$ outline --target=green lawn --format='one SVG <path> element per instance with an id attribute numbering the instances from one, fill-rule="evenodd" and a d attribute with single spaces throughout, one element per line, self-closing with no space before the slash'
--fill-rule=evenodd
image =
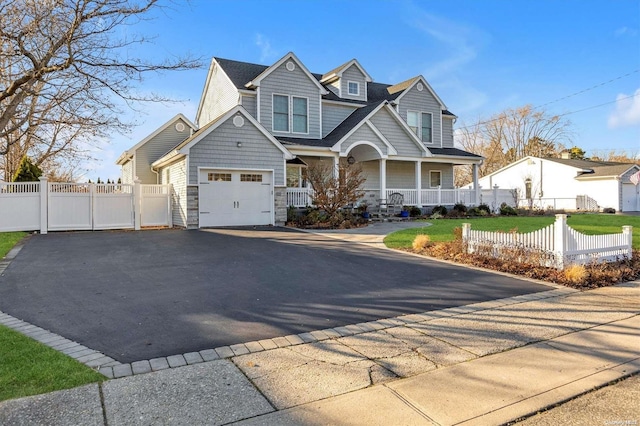
<path id="1" fill-rule="evenodd" d="M 14 245 L 28 234 L 25 232 L 6 232 L 4 233 L 0 233 L 0 260 L 4 257 Z"/>
<path id="2" fill-rule="evenodd" d="M 453 241 L 453 229 L 465 222 L 471 223 L 472 229 L 491 231 L 507 231 L 517 228 L 518 232 L 531 232 L 552 224 L 556 218 L 552 216 L 543 216 L 521 217 L 506 216 L 506 217 L 452 219 L 427 220 L 432 226 L 408 229 L 396 232 L 387 236 L 384 241 L 389 248 L 410 248 L 414 237 L 418 234 L 428 234 L 432 241 Z M 576 214 L 570 216 L 567 221 L 568 225 L 577 230 L 586 234 L 597 234 L 620 233 L 623 225 L 633 225 L 633 245 L 634 249 L 640 249 L 640 216 L 626 216 L 602 214 Z"/>
<path id="3" fill-rule="evenodd" d="M 0 325 L 0 401 L 59 390 L 71 388 L 82 385 L 107 380 L 104 376 L 75 360 L 34 340 L 4 326 Z"/>
<path id="4" fill-rule="evenodd" d="M 0 325 L 0 401 L 75 387 L 85 384 L 103 381 L 105 377 L 81 363 L 49 347 L 4 326 Z M 24 232 L 0 233 L 0 259 L 4 257 L 15 244 L 28 234 Z"/>

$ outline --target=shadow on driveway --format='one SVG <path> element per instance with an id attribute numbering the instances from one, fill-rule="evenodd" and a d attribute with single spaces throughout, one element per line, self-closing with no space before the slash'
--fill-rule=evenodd
<path id="1" fill-rule="evenodd" d="M 281 228 L 257 229 L 213 229 L 201 231 L 168 230 L 133 232 L 117 231 L 58 233 L 33 236 L 0 278 L 0 310 L 102 352 L 121 362 L 129 362 L 343 325 L 548 290 L 547 286 L 496 274 L 449 265 L 390 251 Z"/>

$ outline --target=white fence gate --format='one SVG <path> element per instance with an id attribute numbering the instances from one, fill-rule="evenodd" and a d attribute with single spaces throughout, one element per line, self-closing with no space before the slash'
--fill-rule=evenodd
<path id="1" fill-rule="evenodd" d="M 632 258 L 632 226 L 622 226 L 622 233 L 601 235 L 585 235 L 569 227 L 566 223 L 567 216 L 563 214 L 557 214 L 555 223 L 539 230 L 528 233 L 498 232 L 471 230 L 471 224 L 463 223 L 462 234 L 463 240 L 467 246 L 467 252 L 472 253 L 481 248 L 490 248 L 495 256 L 499 256 L 502 250 L 515 249 L 542 254 L 538 257 L 543 266 L 552 266 L 561 269 L 570 264 L 585 264 L 590 262 L 615 261 L 624 257 Z"/>
<path id="2" fill-rule="evenodd" d="M 48 182 L 44 178 L 39 182 L 15 183 L 0 182 L 0 232 L 11 231 L 26 231 L 37 230 L 43 233 L 50 231 L 121 229 L 138 229 L 142 226 L 172 226 L 170 185 L 110 184 L 66 183 Z"/>

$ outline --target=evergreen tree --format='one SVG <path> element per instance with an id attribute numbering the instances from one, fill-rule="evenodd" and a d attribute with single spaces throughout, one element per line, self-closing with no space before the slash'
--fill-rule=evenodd
<path id="1" fill-rule="evenodd" d="M 32 163 L 28 156 L 24 156 L 16 172 L 13 177 L 13 182 L 29 182 L 38 181 L 38 179 L 43 173 L 41 169 L 36 165 Z"/>

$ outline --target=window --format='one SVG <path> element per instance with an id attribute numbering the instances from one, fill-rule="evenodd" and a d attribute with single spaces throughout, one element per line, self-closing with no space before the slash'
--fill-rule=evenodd
<path id="1" fill-rule="evenodd" d="M 422 113 L 421 134 L 421 139 L 423 142 L 432 143 L 432 114 L 428 113 Z"/>
<path id="2" fill-rule="evenodd" d="M 430 171 L 429 177 L 430 179 L 430 188 L 436 188 L 440 186 L 441 186 L 441 171 Z"/>
<path id="3" fill-rule="evenodd" d="M 298 133 L 308 133 L 308 121 L 307 100 L 306 98 L 292 97 L 293 109 L 293 132 Z"/>
<path id="4" fill-rule="evenodd" d="M 527 178 L 525 181 L 525 197 L 528 199 L 532 199 L 532 182 L 531 178 Z"/>
<path id="5" fill-rule="evenodd" d="M 359 84 L 358 82 L 348 81 L 348 94 L 351 95 L 359 96 Z"/>
<path id="6" fill-rule="evenodd" d="M 262 174 L 241 174 L 240 177 L 240 181 L 243 182 L 262 182 L 263 178 Z"/>
<path id="7" fill-rule="evenodd" d="M 273 130 L 276 131 L 289 132 L 289 101 L 288 96 L 282 95 L 273 95 Z"/>
<path id="8" fill-rule="evenodd" d="M 419 123 L 420 117 L 419 113 L 410 111 L 408 111 L 407 114 L 407 122 L 409 126 L 414 133 L 419 136 L 419 127 L 420 127 Z"/>
<path id="9" fill-rule="evenodd" d="M 407 111 L 407 124 L 416 135 L 424 142 L 431 143 L 433 142 L 432 135 L 432 113 L 423 113 L 412 111 Z"/>
<path id="10" fill-rule="evenodd" d="M 229 173 L 208 173 L 208 181 L 223 182 L 231 182 L 231 174 Z"/>
<path id="11" fill-rule="evenodd" d="M 287 188 L 307 188 L 306 179 L 306 167 L 294 165 L 295 166 L 287 166 L 286 172 L 287 174 Z"/>

